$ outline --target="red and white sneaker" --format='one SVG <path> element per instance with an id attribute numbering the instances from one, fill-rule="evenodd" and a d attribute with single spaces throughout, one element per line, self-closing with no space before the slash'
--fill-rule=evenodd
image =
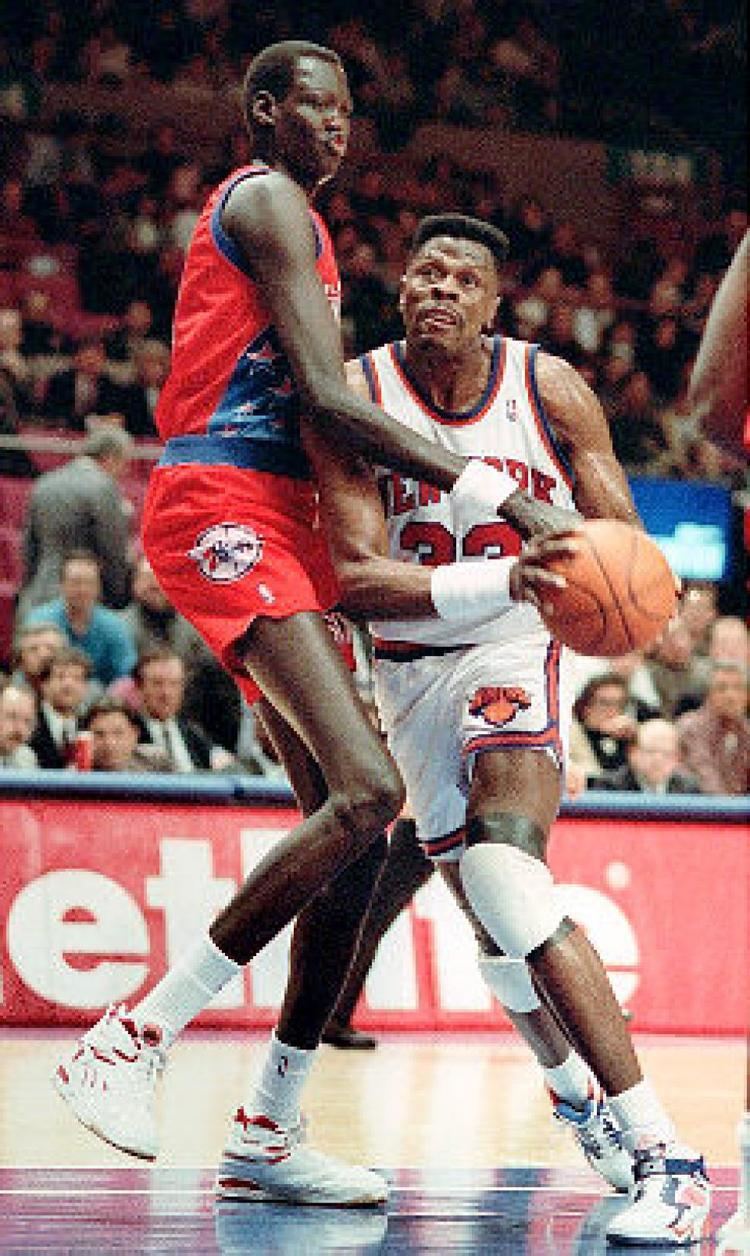
<path id="1" fill-rule="evenodd" d="M 691 1153 L 672 1153 L 662 1143 L 654 1147 L 636 1150 L 634 1158 L 635 1187 L 630 1202 L 608 1225 L 606 1235 L 609 1242 L 622 1245 L 685 1246 L 701 1241 L 710 1209 L 710 1187 L 702 1157 L 693 1157 Z"/>
<path id="2" fill-rule="evenodd" d="M 603 1092 L 599 1089 L 597 1094 L 590 1086 L 589 1097 L 582 1109 L 575 1107 L 550 1091 L 555 1118 L 568 1127 L 581 1148 L 590 1166 L 617 1191 L 628 1192 L 633 1186 L 633 1158 L 623 1145 L 621 1132 L 610 1111 Z"/>
<path id="3" fill-rule="evenodd" d="M 332 1205 L 353 1207 L 378 1205 L 386 1200 L 389 1188 L 383 1178 L 367 1169 L 340 1161 L 304 1145 L 304 1127 L 303 1122 L 285 1129 L 263 1115 L 248 1117 L 241 1107 L 234 1116 L 229 1139 L 218 1171 L 216 1190 L 218 1198 L 251 1201 L 275 1200 L 303 1204 Z"/>
<path id="4" fill-rule="evenodd" d="M 152 1160 L 159 1151 L 153 1104 L 156 1076 L 164 1068 L 165 1054 L 161 1046 L 162 1034 L 158 1027 L 146 1026 L 141 1031 L 127 1015 L 124 1006 L 112 1007 L 79 1041 L 71 1056 L 60 1062 L 53 1077 L 53 1084 L 78 1120 L 103 1140 L 136 1157 Z"/>

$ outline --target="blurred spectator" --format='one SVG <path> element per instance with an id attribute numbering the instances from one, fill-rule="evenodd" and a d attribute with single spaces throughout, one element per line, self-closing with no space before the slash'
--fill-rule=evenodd
<path id="1" fill-rule="evenodd" d="M 70 765 L 73 747 L 83 711 L 92 664 L 87 655 L 75 647 L 63 647 L 50 659 L 42 685 L 42 696 L 35 730 L 30 740 L 40 767 L 56 769 Z"/>
<path id="2" fill-rule="evenodd" d="M 240 728 L 241 708 L 239 691 L 231 677 L 218 663 L 194 628 L 176 612 L 163 593 L 145 556 L 140 556 L 134 572 L 132 602 L 119 614 L 134 638 L 138 657 L 159 646 L 169 646 L 183 661 L 186 671 L 186 690 L 183 714 L 185 718 L 195 721 L 206 731 L 211 740 L 231 751 L 236 746 Z M 132 680 L 117 683 L 117 692 L 137 702 Z"/>
<path id="3" fill-rule="evenodd" d="M 748 765 L 750 761 L 750 723 L 747 717 L 747 671 L 741 664 L 732 662 L 715 662 L 712 669 L 705 699 L 699 708 L 681 715 L 676 722 L 678 732 L 681 761 L 697 777 L 703 792 L 715 794 L 742 795 L 748 792 Z"/>
<path id="4" fill-rule="evenodd" d="M 108 360 L 118 364 L 117 383 L 132 383 L 136 374 L 134 364 L 136 352 L 149 340 L 153 322 L 152 312 L 147 302 L 139 298 L 134 298 L 129 303 L 116 330 L 105 337 L 105 347 Z"/>
<path id="5" fill-rule="evenodd" d="M 523 196 L 512 215 L 508 225 L 508 233 L 510 241 L 510 261 L 520 265 L 522 283 L 529 283 L 535 278 L 551 239 L 551 225 L 547 212 L 538 199 L 532 196 Z"/>
<path id="6" fill-rule="evenodd" d="M 587 275 L 582 299 L 575 315 L 574 324 L 576 340 L 587 354 L 595 354 L 600 351 L 605 335 L 615 320 L 615 299 L 610 277 L 605 269 L 597 269 Z"/>
<path id="7" fill-rule="evenodd" d="M 65 635 L 55 624 L 42 622 L 34 625 L 22 625 L 16 632 L 13 648 L 13 669 L 11 680 L 15 686 L 28 686 L 40 699 L 43 681 L 53 655 L 66 643 Z"/>
<path id="8" fill-rule="evenodd" d="M 660 699 L 642 651 L 634 651 L 625 655 L 610 658 L 607 669 L 608 673 L 622 678 L 627 686 L 627 694 L 625 711 L 639 723 L 658 717 L 661 713 Z"/>
<path id="9" fill-rule="evenodd" d="M 213 745 L 200 726 L 183 718 L 182 711 L 185 692 L 185 667 L 179 655 L 164 646 L 147 652 L 139 658 L 134 674 L 140 702 L 139 709 L 143 730 L 141 741 L 152 744 L 163 750 L 170 761 L 171 770 L 178 772 L 229 770 L 235 762 L 232 756 L 219 746 Z"/>
<path id="10" fill-rule="evenodd" d="M 718 663 L 729 663 L 739 665 L 747 675 L 750 664 L 750 635 L 744 621 L 739 616 L 723 616 L 712 619 L 706 630 L 707 639 L 705 649 L 697 651 L 692 660 L 690 685 L 678 702 L 676 714 L 680 715 L 699 706 L 706 696 L 710 678 L 714 665 Z"/>
<path id="11" fill-rule="evenodd" d="M 546 324 L 552 309 L 562 299 L 563 293 L 562 275 L 554 268 L 543 268 L 532 286 L 513 303 L 513 312 L 517 333 L 522 338 L 535 340 Z"/>
<path id="12" fill-rule="evenodd" d="M 550 245 L 545 257 L 545 265 L 557 269 L 560 273 L 565 287 L 583 289 L 587 276 L 587 272 L 582 250 L 574 224 L 569 219 L 559 219 L 553 226 Z"/>
<path id="13" fill-rule="evenodd" d="M 384 327 L 392 338 L 401 335 L 402 327 L 398 312 L 397 294 L 389 289 L 380 276 L 375 251 L 372 244 L 360 240 L 349 257 L 342 273 L 343 283 L 343 295 L 342 316 L 351 319 L 353 330 L 353 354 L 357 355 L 374 347 Z"/>
<path id="14" fill-rule="evenodd" d="M 648 469 L 655 459 L 667 453 L 667 442 L 661 427 L 650 382 L 644 371 L 635 369 L 623 382 L 614 411 L 609 414 L 611 436 L 616 456 L 626 470 L 636 473 Z"/>
<path id="15" fill-rule="evenodd" d="M 680 620 L 689 632 L 694 650 L 701 654 L 707 653 L 718 614 L 718 586 L 714 582 L 687 580 L 683 583 L 679 614 Z"/>
<path id="16" fill-rule="evenodd" d="M 564 300 L 553 305 L 549 315 L 546 328 L 542 331 L 540 338 L 544 350 L 552 355 L 560 357 L 578 369 L 585 363 L 586 355 L 576 337 L 575 330 L 575 311 L 573 306 Z"/>
<path id="17" fill-rule="evenodd" d="M 569 756 L 571 763 L 583 770 L 586 776 L 621 768 L 626 765 L 629 746 L 635 737 L 638 722 L 627 712 L 628 691 L 627 683 L 623 677 L 606 673 L 602 673 L 588 679 L 573 705 L 574 717 L 571 728 Z"/>
<path id="18" fill-rule="evenodd" d="M 660 701 L 662 715 L 670 720 L 674 718 L 684 697 L 694 686 L 695 668 L 693 642 L 689 629 L 678 614 L 648 653 L 646 659 L 646 664 Z"/>
<path id="19" fill-rule="evenodd" d="M 255 776 L 261 776 L 270 784 L 289 784 L 289 779 L 264 726 L 254 709 L 243 703 L 241 726 L 237 744 L 237 756 L 244 770 Z"/>
<path id="20" fill-rule="evenodd" d="M 104 343 L 99 337 L 82 341 L 75 350 L 71 366 L 53 373 L 49 378 L 42 406 L 42 415 L 56 426 L 79 432 L 85 431 L 85 418 L 92 413 L 103 414 L 120 411 L 121 391 L 108 374 Z"/>
<path id="21" fill-rule="evenodd" d="M 14 308 L 0 309 L 0 385 L 3 389 L 3 408 L 14 427 L 28 414 L 31 406 L 31 368 L 21 349 L 24 337 L 24 327 L 19 310 Z"/>
<path id="22" fill-rule="evenodd" d="M 28 688 L 7 684 L 0 691 L 0 768 L 32 769 L 37 766 L 36 756 L 28 743 L 33 731 L 36 717 L 36 698 Z"/>
<path id="23" fill-rule="evenodd" d="M 658 794 L 685 794 L 701 792 L 697 778 L 681 769 L 679 760 L 678 735 L 675 725 L 666 719 L 654 718 L 645 721 L 637 727 L 635 739 L 628 747 L 627 762 L 624 766 L 604 774 L 589 776 L 586 783 L 588 788 L 612 791 L 622 791 Z"/>
<path id="24" fill-rule="evenodd" d="M 154 417 L 159 394 L 169 372 L 170 362 L 170 351 L 167 345 L 157 339 L 147 339 L 134 350 L 134 381 L 122 389 L 119 408 L 124 417 L 126 430 L 134 437 L 157 437 Z"/>
<path id="25" fill-rule="evenodd" d="M 40 476 L 30 495 L 24 527 L 24 549 L 25 569 L 18 605 L 17 622 L 22 623 L 31 609 L 59 593 L 63 557 L 74 549 L 91 551 L 99 561 L 102 580 L 102 599 L 107 606 L 123 607 L 129 594 L 129 519 L 119 485 L 128 468 L 132 446 L 132 438 L 117 427 L 102 425 L 87 437 L 81 454 L 62 466 Z"/>
<path id="26" fill-rule="evenodd" d="M 71 552 L 63 561 L 61 576 L 61 596 L 32 610 L 26 618 L 25 624 L 52 622 L 61 628 L 70 644 L 81 648 L 91 659 L 95 678 L 105 687 L 118 678 L 129 674 L 135 665 L 136 655 L 132 637 L 116 612 L 103 606 L 100 601 L 101 589 L 100 565 L 96 556 L 84 550 Z"/>
<path id="27" fill-rule="evenodd" d="M 170 760 L 164 752 L 151 745 L 139 745 L 141 730 L 137 715 L 127 704 L 113 697 L 102 697 L 90 708 L 84 724 L 92 732 L 92 770 L 120 772 L 168 772 L 172 770 Z"/>

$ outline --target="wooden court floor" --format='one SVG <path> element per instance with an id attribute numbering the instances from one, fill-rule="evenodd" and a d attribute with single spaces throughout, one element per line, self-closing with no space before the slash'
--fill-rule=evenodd
<path id="1" fill-rule="evenodd" d="M 257 1033 L 189 1031 L 173 1050 L 158 1095 L 162 1150 L 156 1167 L 140 1166 L 79 1128 L 52 1090 L 48 1078 L 72 1031 L 0 1031 L 0 1253 L 62 1251 L 322 1253 L 333 1252 L 448 1252 L 564 1256 L 605 1253 L 604 1226 L 618 1202 L 589 1170 L 567 1132 L 552 1121 L 539 1074 L 523 1044 L 509 1035 L 382 1035 L 376 1052 L 360 1053 L 321 1048 L 305 1096 L 312 1141 L 324 1150 L 383 1170 L 393 1185 L 388 1209 L 371 1212 L 256 1205 L 214 1207 L 211 1185 L 229 1117 L 260 1065 L 267 1035 Z M 721 1224 L 736 1206 L 738 1151 L 735 1129 L 744 1105 L 746 1054 L 743 1041 L 636 1036 L 640 1057 L 687 1141 L 704 1151 L 716 1187 L 711 1229 Z M 691 1251 L 715 1252 L 712 1239 Z"/>

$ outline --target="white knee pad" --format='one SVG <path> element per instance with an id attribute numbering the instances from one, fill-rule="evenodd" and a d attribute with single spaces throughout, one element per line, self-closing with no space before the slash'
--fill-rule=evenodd
<path id="1" fill-rule="evenodd" d="M 481 976 L 498 1001 L 509 1011 L 522 1014 L 537 1010 L 541 1005 L 525 961 L 504 956 L 488 955 L 480 953 L 478 964 Z"/>
<path id="2" fill-rule="evenodd" d="M 552 936 L 565 917 L 556 897 L 552 875 L 544 863 L 513 846 L 495 842 L 483 842 L 470 846 L 464 853 L 459 864 L 462 883 L 473 910 L 499 947 L 511 958 L 523 958 Z"/>

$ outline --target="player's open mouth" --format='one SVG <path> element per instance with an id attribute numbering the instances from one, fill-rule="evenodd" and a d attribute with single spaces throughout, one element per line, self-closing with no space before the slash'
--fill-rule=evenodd
<path id="1" fill-rule="evenodd" d="M 455 311 L 441 307 L 431 307 L 421 312 L 418 320 L 421 327 L 452 328 L 457 326 L 459 320 Z"/>
<path id="2" fill-rule="evenodd" d="M 327 135 L 324 142 L 326 149 L 335 156 L 340 158 L 345 155 L 347 147 L 347 141 L 345 136 L 341 135 Z"/>

